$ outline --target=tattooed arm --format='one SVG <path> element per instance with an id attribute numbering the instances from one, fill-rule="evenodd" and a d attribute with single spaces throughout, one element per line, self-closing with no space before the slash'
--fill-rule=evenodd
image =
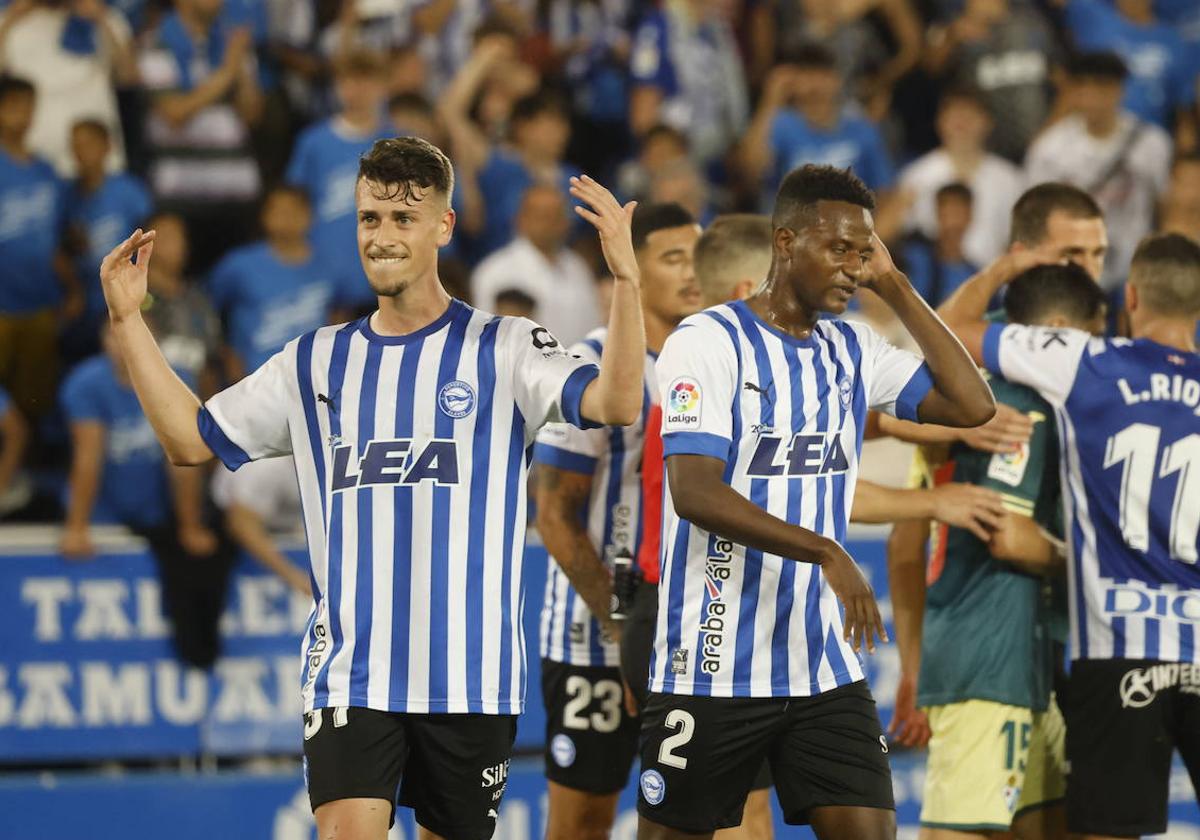
<path id="1" fill-rule="evenodd" d="M 610 618 L 612 587 L 611 574 L 588 535 L 586 527 L 587 509 L 593 478 L 589 475 L 540 463 L 536 466 L 536 482 L 537 528 L 549 553 L 567 576 L 570 582 L 611 639 L 619 639 L 619 625 Z"/>

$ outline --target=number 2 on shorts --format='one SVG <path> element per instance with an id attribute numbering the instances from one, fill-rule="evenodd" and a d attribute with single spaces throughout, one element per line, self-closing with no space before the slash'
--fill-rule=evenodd
<path id="1" fill-rule="evenodd" d="M 680 709 L 674 709 L 668 713 L 663 724 L 668 729 L 677 731 L 663 740 L 658 753 L 658 763 L 681 770 L 686 769 L 688 758 L 673 753 L 675 749 L 682 747 L 689 743 L 693 736 L 695 725 L 694 717 L 688 712 Z"/>

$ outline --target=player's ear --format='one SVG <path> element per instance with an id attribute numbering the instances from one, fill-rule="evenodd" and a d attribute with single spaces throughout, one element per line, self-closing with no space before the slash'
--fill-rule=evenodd
<path id="1" fill-rule="evenodd" d="M 1131 313 L 1137 310 L 1139 302 L 1137 286 L 1133 283 L 1126 283 L 1124 290 L 1125 309 Z"/>
<path id="2" fill-rule="evenodd" d="M 447 208 L 442 215 L 439 225 L 439 233 L 437 243 L 438 248 L 448 245 L 451 240 L 456 222 L 456 212 L 451 208 Z"/>
<path id="3" fill-rule="evenodd" d="M 791 257 L 791 252 L 794 242 L 796 233 L 790 229 L 785 227 L 776 227 L 773 232 L 773 249 L 775 257 L 784 260 L 790 261 Z"/>

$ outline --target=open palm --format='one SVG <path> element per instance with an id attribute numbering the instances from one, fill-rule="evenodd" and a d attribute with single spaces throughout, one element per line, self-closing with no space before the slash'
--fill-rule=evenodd
<path id="1" fill-rule="evenodd" d="M 118 320 L 137 312 L 146 296 L 148 264 L 153 250 L 154 231 L 143 232 L 140 228 L 113 249 L 104 259 L 101 265 L 100 276 L 103 292 L 111 317 Z"/>

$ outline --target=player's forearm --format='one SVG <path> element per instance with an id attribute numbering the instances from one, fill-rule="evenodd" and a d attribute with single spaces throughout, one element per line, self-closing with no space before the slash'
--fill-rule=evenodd
<path id="1" fill-rule="evenodd" d="M 707 531 L 753 549 L 802 562 L 821 564 L 832 557 L 833 544 L 825 537 L 775 517 L 721 481 L 699 482 L 671 479 L 672 502 L 679 516 Z"/>
<path id="2" fill-rule="evenodd" d="M 200 435 L 197 420 L 201 405 L 199 400 L 171 368 L 139 313 L 112 323 L 112 333 L 127 367 L 128 373 L 143 410 L 170 461 L 177 465 L 196 465 L 209 461 L 214 455 Z"/>
<path id="3" fill-rule="evenodd" d="M 893 529 L 888 541 L 888 558 L 889 582 L 893 612 L 893 622 L 902 672 L 915 678 L 919 670 L 925 596 L 925 547 L 930 527 L 928 519 L 898 523 Z"/>
<path id="4" fill-rule="evenodd" d="M 636 279 L 616 278 L 607 335 L 600 362 L 600 375 L 585 389 L 581 412 L 589 420 L 606 425 L 629 425 L 637 421 L 642 409 L 643 393 L 643 374 L 646 350 L 646 342 L 640 296 Z"/>
<path id="5" fill-rule="evenodd" d="M 878 523 L 893 522 L 932 516 L 933 499 L 926 491 L 913 489 L 899 489 L 876 484 L 860 479 L 856 485 L 850 520 L 861 523 Z"/>
<path id="6" fill-rule="evenodd" d="M 611 604 L 612 580 L 608 570 L 586 531 L 580 524 L 580 515 L 569 502 L 546 493 L 539 493 L 538 500 L 537 529 L 548 552 L 561 569 L 595 618 L 603 624 L 608 624 Z"/>
<path id="7" fill-rule="evenodd" d="M 933 380 L 933 391 L 920 404 L 920 420 L 958 427 L 975 427 L 987 422 L 995 413 L 995 401 L 990 389 L 972 359 L 958 339 L 916 292 L 903 274 L 894 270 L 876 281 L 875 288 L 897 315 L 921 348 Z"/>
<path id="8" fill-rule="evenodd" d="M 921 445 L 932 445 L 957 442 L 961 437 L 960 431 L 955 428 L 929 423 L 915 423 L 884 414 L 880 414 L 878 420 L 878 430 L 880 435 L 889 436 L 905 442 Z"/>
<path id="9" fill-rule="evenodd" d="M 1002 262 L 996 261 L 973 275 L 954 292 L 938 309 L 938 313 L 949 327 L 954 330 L 959 324 L 976 323 L 983 321 L 987 313 L 988 304 L 999 290 L 1010 278 Z"/>

